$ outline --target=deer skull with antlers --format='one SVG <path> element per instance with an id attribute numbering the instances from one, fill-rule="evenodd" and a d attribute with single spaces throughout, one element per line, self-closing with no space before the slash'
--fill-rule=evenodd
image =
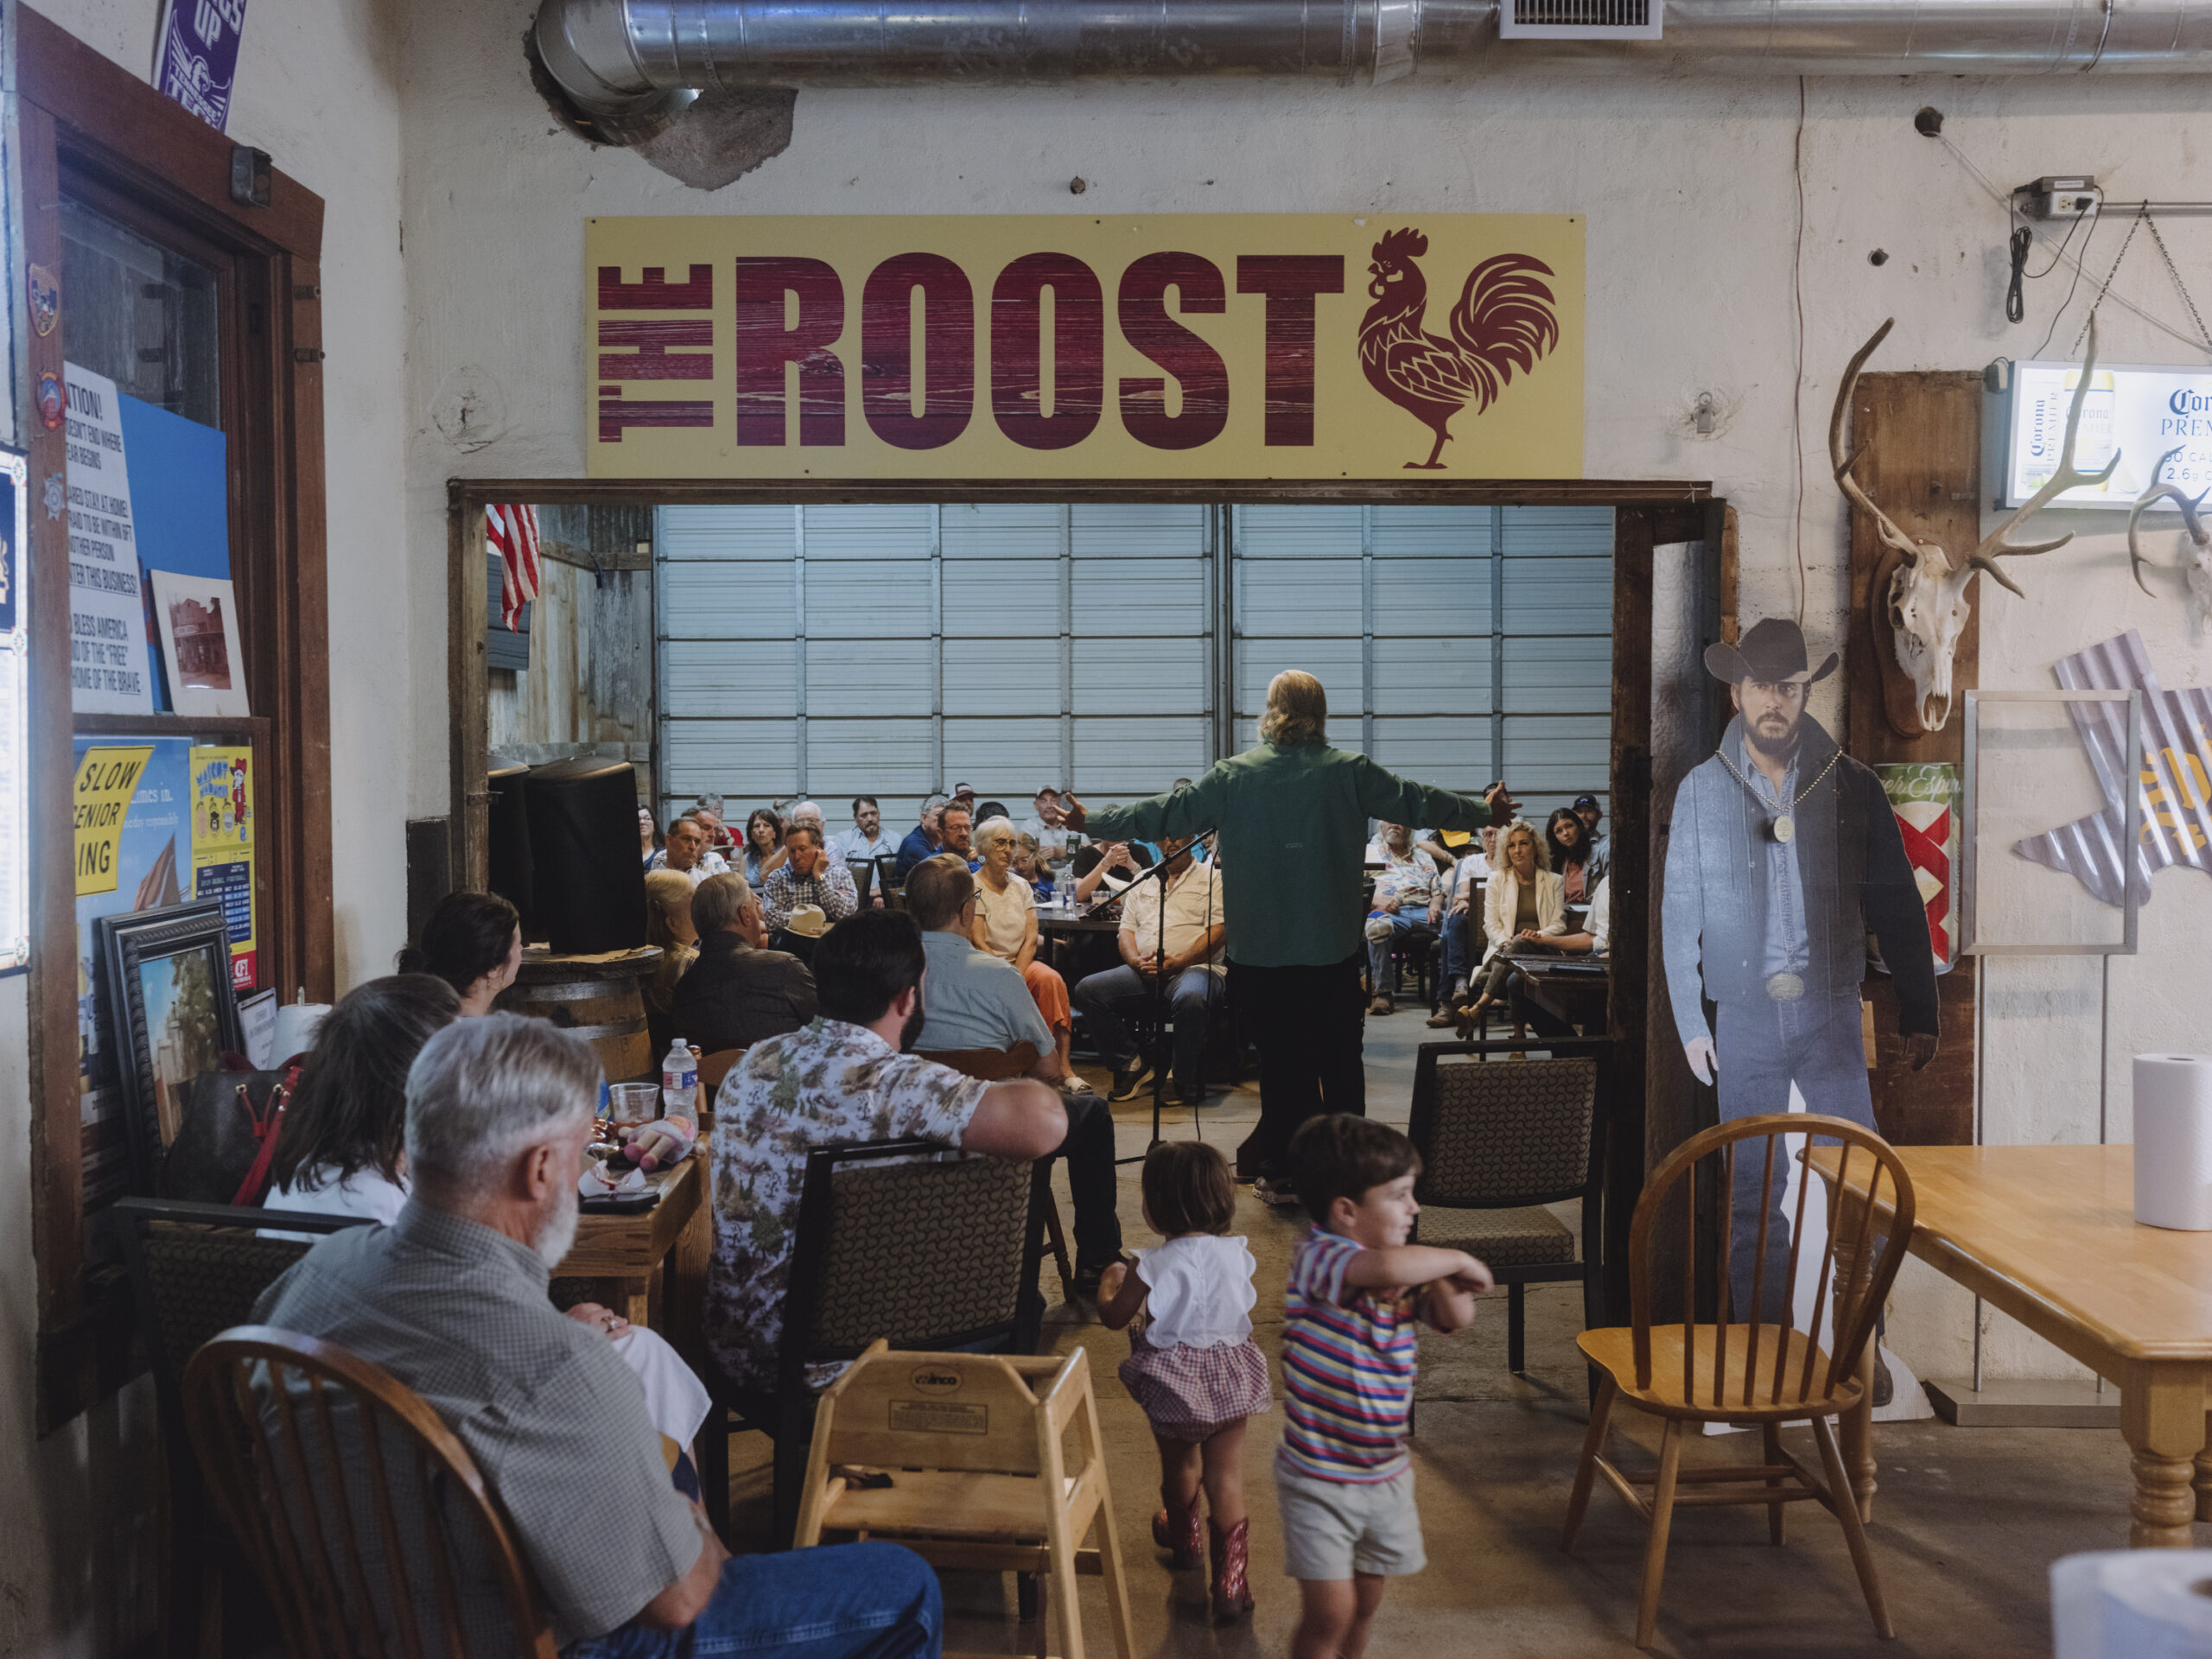
<path id="1" fill-rule="evenodd" d="M 2128 526 L 2128 543 L 2132 569 L 2139 586 L 2148 594 L 2151 591 L 2142 575 L 2149 562 L 2141 556 L 2138 542 L 2138 524 L 2143 513 L 2158 499 L 2171 499 L 2181 514 L 2194 551 L 2183 569 L 2190 599 L 2192 628 L 2201 635 L 2209 613 L 2212 614 L 2212 536 L 2197 513 L 2209 491 L 2190 498 L 2175 484 L 2158 481 L 2168 463 L 2187 446 L 2177 446 L 2164 454 L 2152 472 L 2152 481 L 2133 504 Z"/>
<path id="2" fill-rule="evenodd" d="M 2006 538 L 2030 518 L 2069 489 L 2102 483 L 2110 478 L 2120 458 L 2116 451 L 2101 473 L 2084 474 L 2073 465 L 2079 424 L 2096 356 L 2095 320 L 2089 323 L 2088 349 L 2068 415 L 2060 464 L 2047 482 L 1990 532 L 1962 563 L 1955 564 L 1941 543 L 1909 536 L 1875 505 L 1852 474 L 1866 446 L 1846 454 L 1842 440 L 1847 413 L 1861 369 L 1893 327 L 1894 318 L 1886 321 L 1851 359 L 1839 389 L 1829 428 L 1829 449 L 1836 482 L 1852 507 L 1866 516 L 1882 543 L 1901 557 L 1885 588 L 1875 590 L 1875 624 L 1891 629 L 1897 663 L 1913 683 L 1920 725 L 1924 732 L 1940 731 L 1947 722 L 1953 697 L 1954 658 L 1969 610 L 1966 588 L 1978 571 L 1986 571 L 2007 590 L 2025 596 L 1996 562 L 2002 557 L 2035 555 L 2054 550 L 2073 539 L 2072 532 L 2044 543 L 2015 546 Z"/>

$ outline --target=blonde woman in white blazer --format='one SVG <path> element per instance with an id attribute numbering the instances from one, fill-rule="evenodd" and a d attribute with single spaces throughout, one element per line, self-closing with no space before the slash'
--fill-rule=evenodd
<path id="1" fill-rule="evenodd" d="M 1546 842 L 1528 821 L 1516 818 L 1502 832 L 1500 851 L 1485 888 L 1484 925 L 1488 946 L 1482 965 L 1477 969 L 1472 986 L 1479 994 L 1459 1015 L 1463 1033 L 1478 1024 L 1484 1008 L 1503 996 L 1513 967 L 1502 952 L 1512 941 L 1526 935 L 1558 936 L 1567 932 L 1563 878 L 1551 872 Z"/>

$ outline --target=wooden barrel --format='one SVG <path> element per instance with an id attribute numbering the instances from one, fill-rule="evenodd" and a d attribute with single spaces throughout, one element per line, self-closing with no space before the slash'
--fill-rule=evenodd
<path id="1" fill-rule="evenodd" d="M 497 1006 L 502 1010 L 540 1017 L 593 1043 L 608 1082 L 657 1080 L 658 1061 L 649 1035 L 640 982 L 658 969 L 661 951 L 648 945 L 627 951 L 596 956 L 556 956 L 539 947 L 525 950 L 515 982 L 498 998 Z"/>

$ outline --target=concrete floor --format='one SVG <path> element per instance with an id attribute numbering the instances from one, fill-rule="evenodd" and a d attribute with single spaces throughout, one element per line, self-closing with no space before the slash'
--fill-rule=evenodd
<path id="1" fill-rule="evenodd" d="M 1836 1523 L 1816 1504 L 1793 1505 L 1788 1545 L 1770 1547 L 1763 1510 L 1678 1510 L 1656 1650 L 1675 1655 L 1954 1656 L 1967 1659 L 2050 1652 L 2047 1566 L 2060 1554 L 2125 1545 L 2130 1486 L 2127 1453 L 2117 1433 L 2097 1431 L 1958 1430 L 1936 1421 L 1884 1426 L 1876 1432 L 1880 1487 L 1870 1538 L 1900 1639 L 1875 1638 Z M 1573 1343 L 1581 1323 L 1578 1286 L 1529 1290 L 1529 1374 L 1516 1378 L 1505 1370 L 1503 1292 L 1465 1332 L 1424 1336 L 1414 1459 L 1430 1565 L 1389 1588 L 1370 1651 L 1380 1656 L 1471 1653 L 1524 1657 L 1630 1655 L 1643 1524 L 1601 1486 L 1573 1556 L 1558 1553 L 1559 1526 L 1587 1418 L 1585 1371 Z M 1297 1611 L 1296 1586 L 1284 1578 L 1269 1470 L 1281 1409 L 1253 1422 L 1248 1446 L 1255 1615 L 1218 1632 L 1207 1624 L 1202 1574 L 1170 1573 L 1149 1541 L 1149 1517 L 1157 1505 L 1158 1462 L 1144 1418 L 1114 1375 L 1128 1345 L 1085 1308 L 1054 1307 L 1045 1336 L 1052 1351 L 1088 1351 L 1100 1408 L 1140 1655 L 1242 1656 L 1286 1652 Z M 947 1576 L 948 1647 L 1035 1652 L 1035 1628 L 1015 1622 L 1007 1581 L 984 1573 Z M 1415 1012 L 1368 1021 L 1369 1109 L 1378 1120 L 1405 1122 L 1417 1045 L 1435 1038 Z M 1278 1346 L 1285 1265 L 1305 1218 L 1257 1204 L 1245 1194 L 1238 1220 L 1259 1262 L 1256 1337 L 1271 1357 Z M 761 1525 L 767 1501 L 765 1442 L 743 1435 L 733 1445 L 734 1526 Z M 1249 1084 L 1198 1114 L 1195 1132 L 1230 1151 L 1256 1116 L 1256 1090 Z M 1626 1409 L 1615 1413 L 1613 1456 L 1632 1465 L 1657 1439 Z M 1123 1154 L 1141 1153 L 1150 1135 L 1148 1101 L 1116 1109 Z M 1134 1165 L 1121 1184 L 1124 1232 L 1132 1248 L 1147 1244 Z M 1088 1651 L 1110 1653 L 1098 1582 L 1085 1580 Z M 1694 1441 L 1688 1459 L 1739 1460 L 1748 1436 Z M 1172 1139 L 1194 1133 L 1192 1112 L 1171 1110 L 1162 1129 Z M 1800 1458 L 1818 1464 L 1808 1433 L 1788 1436 Z"/>

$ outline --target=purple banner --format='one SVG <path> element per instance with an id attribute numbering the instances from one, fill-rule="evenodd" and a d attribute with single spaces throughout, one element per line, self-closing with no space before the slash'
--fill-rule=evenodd
<path id="1" fill-rule="evenodd" d="M 156 78 L 157 89 L 219 131 L 225 130 L 232 99 L 247 0 L 167 0 L 159 39 Z"/>

